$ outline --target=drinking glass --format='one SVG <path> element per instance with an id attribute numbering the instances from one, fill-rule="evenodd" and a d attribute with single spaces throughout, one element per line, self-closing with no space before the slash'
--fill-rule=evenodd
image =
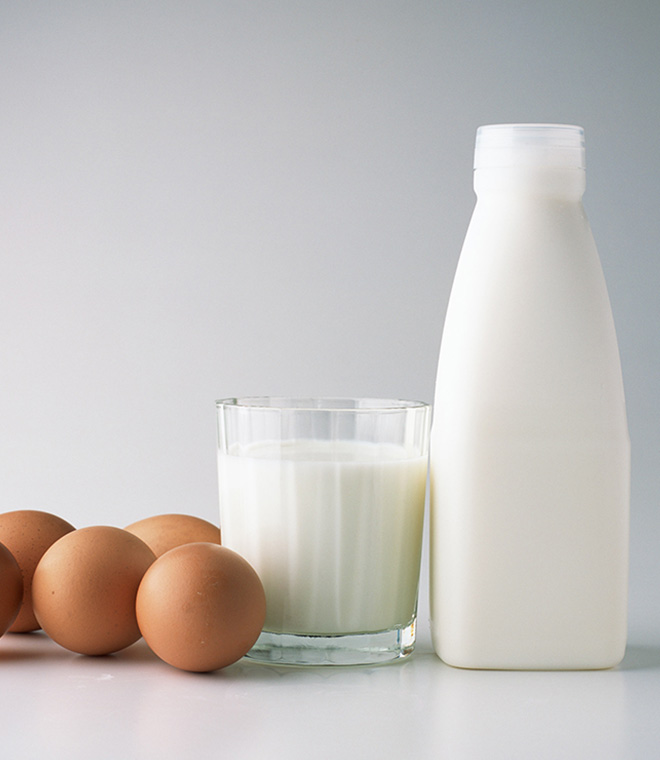
<path id="1" fill-rule="evenodd" d="M 423 402 L 360 398 L 293 398 L 253 397 L 217 400 L 220 519 L 223 544 L 245 557 L 257 571 L 266 590 L 267 612 L 263 632 L 247 657 L 271 663 L 307 665 L 379 663 L 407 656 L 414 648 L 417 600 L 428 463 L 430 406 Z"/>

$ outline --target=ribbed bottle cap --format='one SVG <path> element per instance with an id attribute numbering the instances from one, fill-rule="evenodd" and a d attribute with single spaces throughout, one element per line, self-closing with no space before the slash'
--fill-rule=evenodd
<path id="1" fill-rule="evenodd" d="M 477 131 L 474 162 L 474 168 L 535 167 L 585 168 L 584 129 L 579 126 L 559 124 L 497 124 L 478 127 Z"/>

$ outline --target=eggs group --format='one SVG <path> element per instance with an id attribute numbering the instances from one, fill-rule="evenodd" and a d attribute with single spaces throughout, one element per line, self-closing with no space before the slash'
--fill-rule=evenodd
<path id="1" fill-rule="evenodd" d="M 142 636 L 158 658 L 175 667 L 190 671 L 208 671 L 222 668 L 240 659 L 254 645 L 264 625 L 266 604 L 264 589 L 256 572 L 243 557 L 220 544 L 220 529 L 204 520 L 186 515 L 158 515 L 138 521 L 124 529 L 111 526 L 93 526 L 76 529 L 63 519 L 46 512 L 26 510 L 0 514 L 0 636 L 7 631 L 30 631 L 41 627 L 47 635 L 64 648 L 82 655 L 107 655 L 128 647 Z"/>

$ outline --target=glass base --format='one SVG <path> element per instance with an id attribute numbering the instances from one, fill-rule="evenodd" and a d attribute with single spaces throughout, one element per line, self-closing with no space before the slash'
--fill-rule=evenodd
<path id="1" fill-rule="evenodd" d="M 415 640 L 415 620 L 407 626 L 384 631 L 352 634 L 312 635 L 270 632 L 264 631 L 246 657 L 252 660 L 274 665 L 325 666 L 374 665 L 395 661 L 406 657 L 413 652 Z"/>

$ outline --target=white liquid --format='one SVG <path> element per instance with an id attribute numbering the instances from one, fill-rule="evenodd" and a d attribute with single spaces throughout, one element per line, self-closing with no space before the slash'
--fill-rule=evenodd
<path id="1" fill-rule="evenodd" d="M 406 626 L 415 618 L 428 458 L 411 455 L 402 447 L 367 443 L 302 441 L 256 443 L 244 450 L 219 455 L 219 472 L 222 542 L 245 557 L 253 565 L 264 584 L 267 602 L 266 631 L 296 633 L 354 633 L 380 631 Z"/>
<path id="2" fill-rule="evenodd" d="M 527 194 L 529 187 L 550 187 L 541 170 L 528 170 L 517 186 L 515 171 L 499 186 L 494 171 L 475 178 L 479 198 L 465 242 L 449 304 L 439 362 L 431 446 L 431 596 L 433 641 L 440 658 L 455 666 L 493 668 L 599 668 L 615 665 L 623 657 L 626 635 L 629 476 L 629 444 L 618 350 L 608 297 L 595 246 L 580 201 L 583 180 L 577 172 L 552 175 L 553 191 Z"/>

